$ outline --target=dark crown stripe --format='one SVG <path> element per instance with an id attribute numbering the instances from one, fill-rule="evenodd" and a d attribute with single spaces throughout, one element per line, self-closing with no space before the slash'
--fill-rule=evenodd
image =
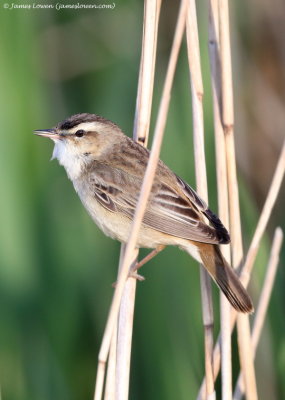
<path id="1" fill-rule="evenodd" d="M 89 122 L 101 122 L 109 125 L 118 129 L 118 126 L 109 120 L 105 119 L 105 118 L 95 114 L 81 113 L 82 114 L 77 114 L 72 116 L 58 124 L 57 128 L 61 130 L 69 130 L 82 123 Z"/>

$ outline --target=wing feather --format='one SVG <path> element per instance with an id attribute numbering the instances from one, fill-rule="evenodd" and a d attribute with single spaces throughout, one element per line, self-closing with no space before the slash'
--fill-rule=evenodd
<path id="1" fill-rule="evenodd" d="M 180 178 L 176 177 L 179 188 L 183 195 L 179 195 L 179 190 L 174 189 L 164 182 L 160 182 L 156 177 L 143 220 L 143 224 L 161 232 L 186 239 L 208 243 L 227 243 L 229 240 L 229 235 L 219 219 L 209 210 L 206 204 L 196 193 L 193 189 Z M 94 194 L 101 205 L 112 212 L 121 212 L 129 218 L 133 218 L 141 187 L 142 179 L 124 172 L 107 164 L 99 164 L 94 171 L 89 173 L 89 180 Z M 204 220 L 203 216 L 207 217 L 210 222 L 213 226 L 208 225 Z"/>

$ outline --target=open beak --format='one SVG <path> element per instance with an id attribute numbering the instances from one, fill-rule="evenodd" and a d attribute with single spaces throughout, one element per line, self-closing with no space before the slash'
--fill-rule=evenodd
<path id="1" fill-rule="evenodd" d="M 53 140 L 59 140 L 60 138 L 59 134 L 56 133 L 54 129 L 45 129 L 43 130 L 35 130 L 34 133 L 35 134 L 39 136 L 45 137 L 49 138 Z"/>

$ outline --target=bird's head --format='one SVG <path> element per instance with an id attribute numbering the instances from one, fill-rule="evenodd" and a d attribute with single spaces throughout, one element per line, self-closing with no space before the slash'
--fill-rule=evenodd
<path id="1" fill-rule="evenodd" d="M 57 125 L 52 129 L 36 130 L 33 132 L 37 135 L 50 138 L 55 144 L 52 159 L 57 158 L 60 164 L 64 166 L 70 178 L 75 179 L 82 171 L 85 166 L 93 160 L 99 158 L 117 138 L 123 134 L 119 127 L 112 122 L 102 117 L 95 114 L 85 114 L 77 114 L 70 117 Z"/>

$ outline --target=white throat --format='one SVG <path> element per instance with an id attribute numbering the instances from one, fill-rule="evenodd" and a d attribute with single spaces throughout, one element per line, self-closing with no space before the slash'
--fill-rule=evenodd
<path id="1" fill-rule="evenodd" d="M 64 166 L 66 170 L 68 176 L 72 181 L 78 178 L 82 172 L 82 170 L 85 166 L 85 162 L 82 156 L 75 152 L 72 146 L 68 146 L 68 143 L 64 143 L 61 141 L 56 141 L 55 144 L 52 156 L 52 159 L 58 159 L 60 165 Z"/>

